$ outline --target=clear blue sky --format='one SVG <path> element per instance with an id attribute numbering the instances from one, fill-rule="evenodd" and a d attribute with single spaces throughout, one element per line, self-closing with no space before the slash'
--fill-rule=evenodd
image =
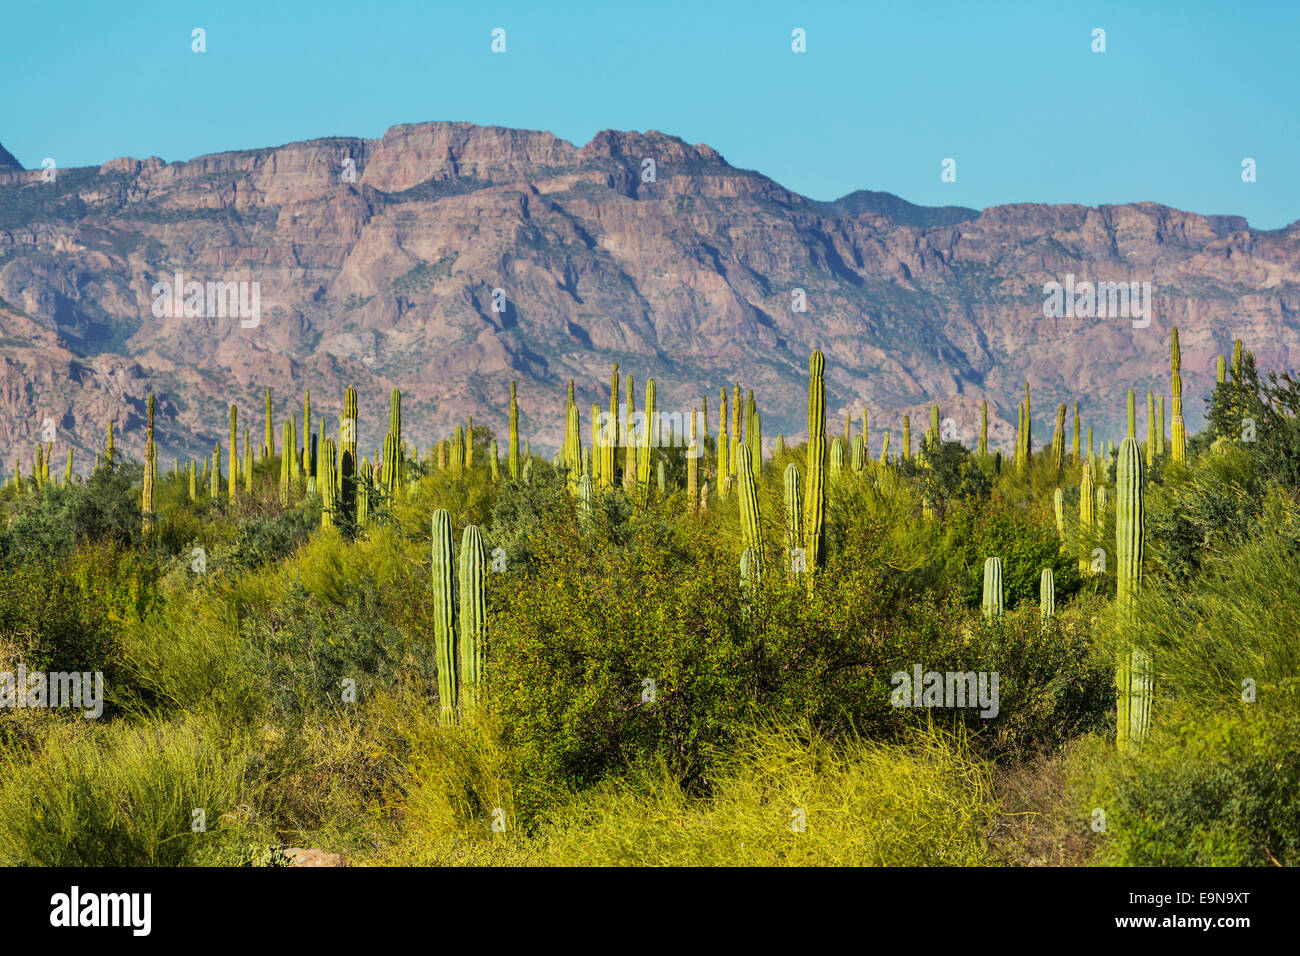
<path id="1" fill-rule="evenodd" d="M 733 165 L 756 169 L 804 195 L 827 200 L 861 188 L 890 191 L 914 202 L 982 207 L 1015 201 L 1105 203 L 1151 200 L 1204 213 L 1239 213 L 1260 229 L 1300 220 L 1299 2 L 1175 0 L 966 2 L 775 3 L 763 0 L 632 3 L 372 3 L 311 0 L 101 3 L 72 0 L 60 5 L 8 2 L 0 16 L 0 141 L 29 169 L 49 155 L 62 167 L 98 164 L 113 157 L 158 155 L 168 160 L 331 135 L 377 136 L 398 122 L 453 120 L 547 130 L 580 145 L 601 129 L 656 129 L 717 148 Z M 790 33 L 797 26 L 807 31 L 807 53 L 792 54 Z M 506 54 L 489 51 L 493 27 L 507 30 Z M 206 29 L 207 53 L 191 53 L 190 30 Z M 1241 182 L 1242 158 L 1257 160 L 1257 183 Z M 957 182 L 940 182 L 941 161 L 957 160 Z M 1090 51 L 1094 27 L 1106 29 L 1107 53 Z"/>

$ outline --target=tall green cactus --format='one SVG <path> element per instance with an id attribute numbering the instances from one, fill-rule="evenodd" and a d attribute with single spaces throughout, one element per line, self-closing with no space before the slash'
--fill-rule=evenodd
<path id="1" fill-rule="evenodd" d="M 1064 550 L 1066 536 L 1064 514 L 1064 494 L 1062 488 L 1058 487 L 1054 489 L 1053 498 L 1053 507 L 1057 528 L 1062 550 Z"/>
<path id="2" fill-rule="evenodd" d="M 738 448 L 737 472 L 739 508 L 742 533 L 746 547 L 754 551 L 755 571 L 760 576 L 763 562 L 763 553 L 758 499 L 750 449 L 743 445 Z"/>
<path id="3" fill-rule="evenodd" d="M 235 498 L 238 485 L 238 467 L 239 461 L 237 451 L 237 407 L 233 403 L 230 407 L 229 438 L 229 446 L 231 450 L 231 459 L 228 480 L 227 496 L 231 499 Z"/>
<path id="4" fill-rule="evenodd" d="M 635 385 L 633 376 L 629 373 L 626 378 L 625 388 L 626 396 L 626 417 L 624 435 L 625 452 L 623 482 L 624 492 L 631 496 L 635 490 L 638 470 L 637 459 L 637 437 L 634 432 L 633 425 L 635 413 Z"/>
<path id="5" fill-rule="evenodd" d="M 805 515 L 805 554 L 809 572 L 823 566 L 825 561 L 825 517 L 826 493 L 825 461 L 827 453 L 826 424 L 826 403 L 824 378 L 825 360 L 822 351 L 816 350 L 811 354 L 808 405 L 808 435 L 806 467 Z M 810 587 L 814 576 L 809 574 Z"/>
<path id="6" fill-rule="evenodd" d="M 1143 480 L 1144 467 L 1141 453 L 1135 438 L 1129 437 L 1120 445 L 1116 484 L 1117 503 L 1116 526 L 1117 587 L 1117 608 L 1120 624 L 1127 639 L 1134 629 L 1137 597 L 1141 582 L 1145 542 L 1145 510 Z M 1117 746 L 1122 751 L 1136 749 L 1145 737 L 1150 723 L 1152 699 L 1152 668 L 1150 659 L 1141 648 L 1135 646 L 1121 653 L 1116 675 L 1118 696 Z"/>
<path id="7" fill-rule="evenodd" d="M 291 477 L 290 456 L 288 452 L 290 436 L 288 420 L 281 424 L 281 445 L 284 450 L 280 457 L 280 499 L 283 506 L 289 507 L 291 495 Z"/>
<path id="8" fill-rule="evenodd" d="M 146 536 L 151 535 L 154 529 L 155 517 L 154 493 L 156 480 L 156 447 L 154 441 L 155 395 L 151 392 L 147 398 L 146 457 L 143 478 L 142 501 L 143 531 Z M 71 467 L 71 458 L 69 458 L 69 475 Z"/>
<path id="9" fill-rule="evenodd" d="M 843 439 L 838 436 L 831 441 L 829 468 L 829 477 L 832 482 L 840 478 L 843 470 L 844 460 L 844 454 Z"/>
<path id="10" fill-rule="evenodd" d="M 1040 579 L 1040 619 L 1045 624 L 1055 618 L 1055 597 L 1054 574 L 1052 568 L 1043 568 Z"/>
<path id="11" fill-rule="evenodd" d="M 114 443 L 113 424 L 110 419 L 107 423 L 107 435 L 105 451 L 105 459 L 106 463 L 111 468 L 114 461 Z"/>
<path id="12" fill-rule="evenodd" d="M 1081 450 L 1080 446 L 1081 442 L 1081 424 L 1079 412 L 1079 406 L 1076 401 L 1074 408 L 1072 438 L 1072 463 L 1077 465 L 1081 462 L 1080 454 Z"/>
<path id="13" fill-rule="evenodd" d="M 741 400 L 739 383 L 735 383 L 733 394 L 731 429 L 729 436 L 730 445 L 729 450 L 729 475 L 736 476 L 738 462 L 738 449 L 742 438 Z"/>
<path id="14" fill-rule="evenodd" d="M 444 508 L 438 508 L 432 515 L 432 537 L 431 586 L 433 599 L 435 656 L 437 671 L 441 722 L 445 727 L 454 724 L 458 688 L 455 634 L 454 580 L 456 569 L 453 547 L 453 532 L 449 512 Z"/>
<path id="15" fill-rule="evenodd" d="M 350 386 L 345 390 L 344 411 L 339 423 L 339 443 L 338 447 L 339 461 L 340 493 L 339 508 L 341 521 L 346 525 L 354 523 L 356 518 L 357 496 L 356 478 L 358 459 L 357 441 L 358 437 L 358 396 L 355 387 Z"/>
<path id="16" fill-rule="evenodd" d="M 791 569 L 797 573 L 801 569 L 803 562 L 797 560 L 796 554 L 803 546 L 803 525 L 802 514 L 801 477 L 797 464 L 792 462 L 787 465 L 783 476 L 786 525 L 786 550 L 791 563 Z"/>
<path id="17" fill-rule="evenodd" d="M 321 452 L 320 473 L 318 477 L 318 486 L 322 499 L 322 527 L 335 526 L 340 518 L 339 510 L 340 487 L 336 444 L 334 438 L 324 438 Z"/>
<path id="18" fill-rule="evenodd" d="M 984 565 L 982 612 L 986 620 L 995 621 L 1001 618 L 1004 612 L 1003 579 L 1002 564 L 1000 557 L 988 557 Z"/>
<path id="19" fill-rule="evenodd" d="M 650 494 L 650 476 L 651 452 L 655 438 L 655 424 L 657 419 L 656 388 L 654 378 L 649 378 L 646 383 L 645 394 L 646 409 L 640 451 L 638 455 L 637 482 L 638 496 L 642 502 L 648 501 Z"/>
<path id="20" fill-rule="evenodd" d="M 315 464 L 313 458 L 311 446 L 313 433 L 312 429 L 310 395 L 309 390 L 304 390 L 304 416 L 302 462 L 302 472 L 309 485 L 309 490 L 314 490 Z"/>
<path id="21" fill-rule="evenodd" d="M 486 572 L 487 556 L 481 531 L 477 525 L 467 525 L 462 536 L 459 572 L 459 593 L 460 613 L 459 617 L 460 659 L 459 679 L 463 714 L 471 718 L 480 706 L 487 636 Z M 584 475 L 584 480 L 590 489 L 591 478 Z"/>
<path id="22" fill-rule="evenodd" d="M 1136 439 L 1136 417 L 1135 394 L 1133 389 L 1129 389 L 1127 395 L 1127 437 Z"/>
<path id="23" fill-rule="evenodd" d="M 863 440 L 861 435 L 853 436 L 851 456 L 851 468 L 855 474 L 861 474 L 865 467 L 866 458 L 866 454 Z"/>
<path id="24" fill-rule="evenodd" d="M 1053 466 L 1059 478 L 1064 467 L 1065 445 L 1065 423 L 1067 408 L 1065 403 L 1060 403 L 1057 410 L 1056 424 L 1053 435 L 1052 448 Z"/>
<path id="25" fill-rule="evenodd" d="M 1090 574 L 1091 566 L 1086 547 L 1082 542 L 1086 540 L 1086 534 L 1090 533 L 1096 524 L 1095 489 L 1091 462 L 1084 462 L 1079 490 L 1080 496 L 1080 504 L 1079 521 L 1082 553 L 1079 558 L 1079 567 L 1081 575 Z"/>
<path id="26" fill-rule="evenodd" d="M 244 445 L 243 466 L 240 471 L 244 481 L 244 490 L 246 495 L 251 497 L 253 490 L 253 472 L 254 474 L 252 451 L 250 445 L 248 429 L 244 429 Z"/>
<path id="27" fill-rule="evenodd" d="M 698 513 L 699 507 L 699 460 L 703 453 L 703 442 L 698 434 L 698 427 L 697 423 L 698 409 L 692 408 L 689 436 L 690 442 L 687 453 L 687 488 L 688 510 L 693 514 Z"/>
<path id="28" fill-rule="evenodd" d="M 365 528 L 369 525 L 371 491 L 374 481 L 374 469 L 368 458 L 363 457 L 358 471 L 356 521 L 358 528 Z"/>
<path id="29" fill-rule="evenodd" d="M 519 481 L 520 473 L 519 425 L 518 418 L 517 389 L 516 383 L 513 379 L 510 384 L 508 455 L 508 469 L 511 479 L 515 481 Z"/>
<path id="30" fill-rule="evenodd" d="M 270 387 L 266 385 L 264 394 L 265 412 L 264 440 L 261 455 L 263 461 L 275 454 L 275 446 L 274 442 L 272 397 Z"/>
<path id="31" fill-rule="evenodd" d="M 618 363 L 613 364 L 610 383 L 609 416 L 606 427 L 601 430 L 603 442 L 602 453 L 602 465 L 599 486 L 606 490 L 614 488 L 617 475 L 617 450 L 619 442 L 619 415 L 620 381 Z"/>
<path id="32" fill-rule="evenodd" d="M 1171 373 L 1172 413 L 1171 458 L 1180 465 L 1186 463 L 1186 435 L 1182 404 L 1181 359 L 1178 331 L 1175 326 L 1171 330 Z"/>
<path id="33" fill-rule="evenodd" d="M 910 421 L 910 415 L 904 415 L 903 422 L 903 460 L 910 460 L 912 456 L 912 447 Z"/>
<path id="34" fill-rule="evenodd" d="M 987 400 L 981 401 L 981 419 L 978 449 L 978 453 L 981 458 L 987 457 L 988 453 L 988 407 Z"/>
<path id="35" fill-rule="evenodd" d="M 221 458 L 222 456 L 220 442 L 214 444 L 214 451 L 212 459 L 212 471 L 210 477 L 209 496 L 214 502 L 219 496 L 221 473 Z"/>

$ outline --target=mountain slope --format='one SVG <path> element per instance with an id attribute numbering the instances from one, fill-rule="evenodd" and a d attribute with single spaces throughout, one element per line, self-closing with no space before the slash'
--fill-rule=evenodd
<path id="1" fill-rule="evenodd" d="M 62 438 L 92 456 L 110 416 L 123 427 L 122 445 L 140 455 L 139 405 L 150 388 L 159 393 L 161 455 L 205 453 L 228 432 L 228 402 L 237 401 L 253 436 L 261 436 L 262 386 L 272 386 L 279 416 L 311 388 L 316 411 L 337 415 L 348 384 L 361 393 L 360 447 L 369 452 L 381 443 L 389 388 L 404 389 L 404 429 L 422 448 L 470 416 L 503 434 L 509 378 L 519 378 L 524 433 L 539 450 L 556 446 L 562 433 L 564 385 L 574 377 L 581 409 L 606 403 L 611 362 L 636 378 L 638 395 L 653 374 L 663 410 L 686 412 L 706 394 L 716 431 L 718 387 L 738 380 L 757 392 L 768 440 L 803 431 L 808 353 L 824 349 L 832 423 L 866 403 L 872 414 L 872 452 L 878 453 L 881 430 L 936 399 L 967 437 L 976 434 L 980 398 L 989 400 L 994 445 L 1008 446 L 1023 383 L 1031 382 L 1039 441 L 1050 438 L 1048 417 L 1058 401 L 1076 401 L 1099 438 L 1119 437 L 1126 388 L 1168 390 L 1168 326 L 1180 325 L 1188 414 L 1195 425 L 1217 356 L 1241 335 L 1266 367 L 1300 359 L 1300 230 L 1254 231 L 1240 218 L 1198 215 L 1148 203 L 1098 207 L 1019 204 L 983 210 L 925 209 L 886 194 L 858 192 L 829 204 L 805 199 L 757 173 L 732 167 L 712 149 L 658 133 L 604 131 L 580 148 L 546 133 L 453 123 L 395 126 L 378 139 L 332 138 L 178 161 L 120 159 L 41 182 L 40 171 L 0 170 L 0 317 L 7 460 L 28 458 L 44 417 L 56 417 Z M 1148 329 L 1120 319 L 1044 319 L 1043 284 L 1069 275 L 1097 280 L 1153 282 L 1156 314 Z M 180 273 L 185 281 L 248 280 L 260 283 L 261 323 L 245 329 L 236 318 L 155 318 L 153 285 Z M 797 288 L 806 294 L 807 311 L 791 310 Z"/>

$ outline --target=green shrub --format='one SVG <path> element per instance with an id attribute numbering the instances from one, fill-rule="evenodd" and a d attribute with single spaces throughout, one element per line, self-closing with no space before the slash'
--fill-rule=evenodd
<path id="1" fill-rule="evenodd" d="M 223 740 L 211 725 L 195 720 L 173 723 L 146 721 L 136 725 L 60 722 L 34 753 L 6 753 L 0 775 L 0 864 L 59 866 L 173 866 L 219 860 L 231 841 L 240 839 L 245 828 L 239 807 L 243 800 L 245 760 L 241 748 Z M 198 832 L 196 810 L 203 811 L 204 832 Z"/>

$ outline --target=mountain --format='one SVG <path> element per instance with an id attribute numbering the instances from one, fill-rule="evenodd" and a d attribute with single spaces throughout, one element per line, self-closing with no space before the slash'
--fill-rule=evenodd
<path id="1" fill-rule="evenodd" d="M 0 170 L 22 170 L 22 166 L 12 154 L 10 153 L 0 143 Z"/>
<path id="2" fill-rule="evenodd" d="M 1055 404 L 1075 400 L 1100 439 L 1121 437 L 1126 389 L 1168 391 L 1168 327 L 1180 326 L 1188 423 L 1197 426 L 1217 357 L 1240 335 L 1263 367 L 1300 364 L 1300 224 L 1265 233 L 1239 217 L 1199 215 L 1150 203 L 1104 206 L 1017 204 L 979 210 L 919 207 L 886 193 L 861 191 L 832 202 L 810 201 L 756 172 L 732 167 L 713 149 L 656 132 L 602 132 L 580 148 L 547 133 L 454 123 L 393 126 L 380 139 L 331 138 L 170 162 L 121 158 L 95 168 L 58 170 L 55 181 L 0 164 L 0 453 L 27 461 L 46 417 L 89 464 L 112 418 L 129 453 L 142 457 L 145 395 L 158 392 L 161 457 L 208 453 L 228 432 L 228 404 L 234 400 L 257 445 L 262 433 L 262 387 L 273 388 L 277 421 L 311 389 L 314 410 L 337 416 L 348 384 L 361 393 L 360 445 L 368 454 L 382 443 L 390 388 L 403 390 L 404 430 L 422 449 L 471 415 L 504 436 L 509 380 L 518 378 L 523 432 L 540 452 L 560 443 L 565 385 L 573 377 L 585 427 L 592 402 L 606 404 L 611 363 L 636 377 L 639 404 L 647 376 L 656 377 L 660 409 L 687 412 L 705 394 L 716 432 L 718 388 L 737 381 L 756 390 L 767 441 L 805 430 L 808 353 L 825 350 L 831 428 L 865 403 L 872 415 L 871 453 L 906 411 L 920 415 L 932 399 L 973 439 L 981 398 L 989 401 L 992 445 L 1009 448 L 1023 383 L 1032 385 L 1037 441 L 1049 440 Z M 1044 285 L 1075 279 L 1152 282 L 1155 318 L 1143 329 L 1124 319 L 1044 318 Z M 257 281 L 261 319 L 154 316 L 155 285 L 180 274 L 184 282 Z M 791 309 L 801 288 L 807 311 Z"/>

